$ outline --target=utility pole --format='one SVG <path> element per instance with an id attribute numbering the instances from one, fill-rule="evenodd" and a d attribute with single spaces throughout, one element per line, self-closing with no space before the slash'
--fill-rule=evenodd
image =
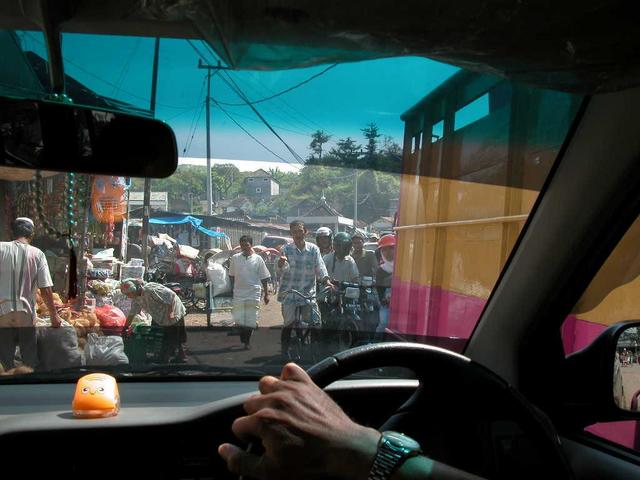
<path id="1" fill-rule="evenodd" d="M 148 241 L 149 225 L 150 207 L 151 179 L 145 177 L 144 186 L 143 219 L 142 234 L 142 244 L 143 260 L 147 274 L 149 270 L 148 255 Z M 158 71 L 159 48 L 160 39 L 156 37 L 155 41 L 153 67 L 150 106 L 150 113 L 155 117 Z"/>
<path id="2" fill-rule="evenodd" d="M 211 93 L 211 84 L 212 72 L 216 72 L 220 70 L 229 70 L 230 68 L 221 66 L 220 61 L 216 66 L 203 63 L 201 58 L 199 59 L 197 68 L 207 70 L 207 84 L 206 109 L 206 144 L 207 166 L 207 177 L 206 181 L 207 201 L 208 206 L 206 211 L 208 216 L 213 216 L 213 194 L 211 172 L 211 157 L 210 134 L 210 115 Z M 211 247 L 211 237 L 209 237 L 209 247 Z"/>
<path id="3" fill-rule="evenodd" d="M 221 66 L 220 62 L 216 65 L 203 64 L 202 59 L 199 59 L 197 68 L 207 70 L 207 84 L 206 109 L 206 141 L 207 163 L 207 199 L 208 205 L 207 212 L 208 216 L 213 214 L 212 203 L 213 205 L 213 195 L 211 175 L 211 157 L 210 134 L 210 115 L 211 93 L 211 80 L 213 73 L 222 70 L 230 70 L 230 68 Z"/>
<path id="4" fill-rule="evenodd" d="M 353 220 L 354 224 L 354 233 L 358 232 L 357 231 L 358 213 L 358 171 L 356 166 L 358 155 L 356 152 L 354 160 L 354 173 L 353 171 L 354 179 L 354 216 Z M 362 154 L 362 150 L 360 150 L 360 154 Z"/>
<path id="5" fill-rule="evenodd" d="M 354 178 L 354 220 L 353 218 L 354 224 L 354 233 L 358 232 L 357 231 L 358 211 L 358 187 L 357 183 L 358 177 L 358 172 L 356 168 L 354 168 L 354 174 L 353 172 Z"/>

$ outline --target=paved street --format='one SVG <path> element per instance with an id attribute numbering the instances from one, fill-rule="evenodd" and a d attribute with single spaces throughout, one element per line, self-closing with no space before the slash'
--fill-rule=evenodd
<path id="1" fill-rule="evenodd" d="M 280 304 L 273 297 L 268 305 L 261 304 L 259 320 L 259 327 L 254 333 L 251 344 L 251 349 L 246 350 L 232 327 L 233 323 L 231 311 L 219 312 L 212 314 L 212 328 L 207 328 L 206 315 L 202 314 L 188 314 L 185 321 L 187 327 L 189 364 L 198 364 L 230 366 L 257 369 L 274 373 L 278 372 L 284 361 L 280 353 L 280 335 L 282 323 Z"/>
<path id="2" fill-rule="evenodd" d="M 633 394 L 639 392 L 640 392 L 640 365 L 635 363 L 627 366 L 621 367 L 622 379 L 625 397 L 625 405 L 626 409 L 630 409 Z"/>
<path id="3" fill-rule="evenodd" d="M 212 315 L 212 327 L 207 329 L 206 314 L 188 314 L 186 318 L 188 355 L 190 364 L 198 364 L 220 366 L 228 366 L 257 369 L 263 372 L 278 373 L 285 361 L 281 354 L 281 348 L 280 335 L 283 322 L 281 312 L 281 304 L 272 298 L 268 306 L 261 303 L 261 309 L 259 317 L 259 328 L 254 332 L 249 350 L 245 349 L 234 329 L 231 311 L 217 312 Z M 314 362 L 310 360 L 306 361 L 310 364 Z M 325 348 L 323 352 L 328 353 Z"/>

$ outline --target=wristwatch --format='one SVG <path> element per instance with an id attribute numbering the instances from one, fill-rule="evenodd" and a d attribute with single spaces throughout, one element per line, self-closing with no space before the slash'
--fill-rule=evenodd
<path id="1" fill-rule="evenodd" d="M 388 480 L 393 472 L 407 459 L 422 453 L 419 443 L 404 434 L 392 431 L 386 431 L 381 434 L 376 455 L 367 480 Z"/>

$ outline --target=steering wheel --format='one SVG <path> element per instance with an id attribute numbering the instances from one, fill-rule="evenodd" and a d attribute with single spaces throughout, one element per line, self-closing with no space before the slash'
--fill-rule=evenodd
<path id="1" fill-rule="evenodd" d="M 419 381 L 419 388 L 379 429 L 400 431 L 418 440 L 429 457 L 475 474 L 492 478 L 540 478 L 540 474 L 552 478 L 574 479 L 573 474 L 561 448 L 559 436 L 547 418 L 504 380 L 488 369 L 466 357 L 441 348 L 420 344 L 395 342 L 365 345 L 341 352 L 325 359 L 310 368 L 308 373 L 317 385 L 324 388 L 335 381 L 365 370 L 390 366 L 407 368 L 414 373 Z M 524 449 L 535 456 L 535 461 L 523 466 L 521 459 L 512 457 L 513 452 Z M 487 463 L 487 455 L 496 461 Z"/>

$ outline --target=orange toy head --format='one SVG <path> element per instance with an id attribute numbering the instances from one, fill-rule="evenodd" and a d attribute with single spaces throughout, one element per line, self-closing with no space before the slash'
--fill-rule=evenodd
<path id="1" fill-rule="evenodd" d="M 120 403 L 118 387 L 115 378 L 106 374 L 97 373 L 85 375 L 78 380 L 72 404 L 73 415 L 77 417 L 88 418 L 95 418 L 113 416 L 119 412 Z"/>
<path id="2" fill-rule="evenodd" d="M 93 179 L 91 200 L 93 216 L 101 223 L 118 223 L 126 216 L 127 208 L 125 190 L 126 192 L 126 186 L 124 177 L 108 176 L 97 176 Z"/>

